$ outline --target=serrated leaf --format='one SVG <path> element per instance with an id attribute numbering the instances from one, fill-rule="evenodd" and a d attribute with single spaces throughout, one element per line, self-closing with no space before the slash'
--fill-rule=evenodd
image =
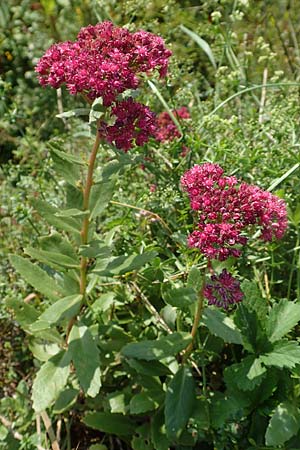
<path id="1" fill-rule="evenodd" d="M 250 311 L 244 304 L 240 304 L 237 309 L 234 316 L 234 322 L 237 326 L 242 336 L 242 341 L 245 349 L 251 352 L 255 352 L 257 342 L 257 338 L 259 334 L 259 327 L 257 315 L 255 311 Z"/>
<path id="2" fill-rule="evenodd" d="M 195 385 L 192 373 L 188 367 L 182 366 L 177 372 L 167 387 L 165 403 L 165 421 L 167 434 L 170 439 L 175 440 L 177 439 L 185 427 L 188 421 L 191 416 L 195 401 Z"/>
<path id="3" fill-rule="evenodd" d="M 62 270 L 65 268 L 73 268 L 78 269 L 80 266 L 79 261 L 72 258 L 66 255 L 60 253 L 44 251 L 45 250 L 40 250 L 30 247 L 24 248 L 24 253 L 41 262 L 55 269 Z"/>
<path id="4" fill-rule="evenodd" d="M 291 302 L 283 298 L 279 303 L 274 305 L 271 310 L 269 316 L 266 326 L 267 332 L 268 337 L 271 342 L 275 342 L 280 339 L 292 329 L 300 320 L 300 304 Z"/>
<path id="5" fill-rule="evenodd" d="M 79 322 L 73 326 L 69 336 L 69 352 L 74 365 L 79 382 L 85 393 L 94 398 L 99 392 L 101 385 L 101 376 L 99 364 L 100 364 L 99 357 L 99 350 L 88 327 Z"/>
<path id="6" fill-rule="evenodd" d="M 261 361 L 253 355 L 250 355 L 242 360 L 242 362 L 229 366 L 225 369 L 224 373 L 225 381 L 228 386 L 235 385 L 240 389 L 244 391 L 252 390 L 261 383 L 263 379 L 266 372 L 266 368 L 261 365 Z"/>
<path id="7" fill-rule="evenodd" d="M 280 341 L 274 345 L 274 347 L 272 351 L 264 355 L 260 355 L 260 359 L 265 365 L 270 366 L 293 368 L 299 363 L 300 359 L 300 348 L 299 344 L 295 341 Z"/>
<path id="8" fill-rule="evenodd" d="M 70 369 L 70 356 L 68 352 L 63 351 L 51 358 L 45 363 L 42 366 L 38 372 L 33 384 L 32 392 L 33 408 L 38 413 L 51 406 L 58 397 L 59 394 L 66 385 Z"/>
<path id="9" fill-rule="evenodd" d="M 299 409 L 293 404 L 287 401 L 285 401 L 277 406 L 274 413 L 271 418 L 267 429 L 265 437 L 267 446 L 280 446 L 290 439 L 293 436 L 297 433 L 300 427 L 300 416 Z"/>
<path id="10" fill-rule="evenodd" d="M 87 426 L 101 431 L 105 433 L 113 434 L 123 436 L 130 436 L 135 432 L 136 426 L 129 418 L 121 414 L 116 414 L 105 412 L 95 412 L 91 413 L 88 413 L 83 420 L 83 421 Z"/>
<path id="11" fill-rule="evenodd" d="M 256 311 L 257 315 L 260 320 L 265 320 L 268 310 L 268 304 L 266 300 L 262 296 L 259 288 L 256 283 L 252 281 L 244 280 L 241 284 L 241 289 L 244 294 L 243 304 L 251 311 Z"/>
<path id="12" fill-rule="evenodd" d="M 115 191 L 115 187 L 116 179 L 112 177 L 111 179 L 103 181 L 93 185 L 91 191 L 90 203 L 89 207 L 91 212 L 91 220 L 97 217 L 102 213 L 109 203 Z"/>
<path id="13" fill-rule="evenodd" d="M 12 264 L 18 273 L 32 286 L 38 291 L 50 299 L 55 300 L 60 297 L 65 296 L 65 292 L 63 288 L 62 288 L 43 270 L 38 266 L 30 262 L 29 260 L 17 255 L 11 255 L 10 260 Z"/>
<path id="14" fill-rule="evenodd" d="M 131 398 L 129 406 L 130 410 L 130 414 L 142 414 L 151 411 L 157 407 L 159 405 L 146 393 L 148 392 L 142 392 L 140 393 L 135 395 Z"/>
<path id="15" fill-rule="evenodd" d="M 188 333 L 174 333 L 167 336 L 160 337 L 159 339 L 151 341 L 141 341 L 137 343 L 130 343 L 124 346 L 121 352 L 124 357 L 133 358 L 145 360 L 159 360 L 165 358 L 169 356 L 175 356 L 181 351 L 186 348 L 191 341 L 191 335 Z"/>
<path id="16" fill-rule="evenodd" d="M 222 312 L 216 309 L 210 308 L 205 308 L 203 314 L 202 321 L 208 328 L 212 334 L 221 338 L 228 343 L 243 344 L 242 336 L 232 319 Z"/>
<path id="17" fill-rule="evenodd" d="M 60 229 L 78 234 L 80 234 L 81 222 L 75 219 L 70 217 L 66 218 L 60 218 L 55 215 L 61 210 L 40 199 L 30 199 L 33 206 L 38 212 L 41 216 L 44 219 L 51 225 L 59 229 Z"/>
<path id="18" fill-rule="evenodd" d="M 174 307 L 181 309 L 185 309 L 189 306 L 193 304 L 197 301 L 197 293 L 193 288 L 189 287 L 180 287 L 178 288 L 170 288 L 163 290 L 162 295 L 163 298 L 166 303 Z"/>
<path id="19" fill-rule="evenodd" d="M 214 68 L 216 69 L 217 67 L 215 59 L 211 49 L 208 43 L 197 34 L 183 25 L 180 25 L 180 28 L 195 41 L 204 52 L 205 52 Z"/>
<path id="20" fill-rule="evenodd" d="M 57 301 L 48 308 L 39 316 L 38 321 L 44 321 L 50 324 L 55 324 L 63 320 L 68 319 L 74 316 L 79 312 L 81 303 L 83 296 L 78 294 L 79 295 L 74 295 L 63 298 Z"/>

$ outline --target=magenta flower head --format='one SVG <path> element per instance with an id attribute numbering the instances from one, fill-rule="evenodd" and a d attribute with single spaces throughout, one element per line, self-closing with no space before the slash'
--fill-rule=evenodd
<path id="1" fill-rule="evenodd" d="M 216 164 L 206 163 L 201 165 L 196 165 L 184 174 L 181 180 L 182 188 L 188 193 L 192 210 L 197 211 L 199 221 L 196 229 L 191 234 L 188 239 L 189 246 L 197 248 L 209 259 L 225 260 L 230 256 L 238 257 L 241 253 L 241 247 L 247 243 L 247 233 L 251 230 L 261 229 L 261 239 L 268 241 L 281 238 L 287 227 L 287 212 L 285 202 L 276 196 L 255 186 L 240 182 L 233 176 L 225 176 L 222 168 Z"/>
<path id="2" fill-rule="evenodd" d="M 229 305 L 241 302 L 244 295 L 240 288 L 240 284 L 238 280 L 233 277 L 225 268 L 220 275 L 213 275 L 211 278 L 211 283 L 206 284 L 203 291 L 204 297 L 206 297 L 209 305 L 215 305 L 227 309 Z"/>
<path id="3" fill-rule="evenodd" d="M 105 106 L 110 106 L 116 99 L 117 95 L 128 89 L 136 89 L 139 84 L 138 74 L 149 73 L 156 69 L 162 78 L 167 74 L 168 59 L 171 55 L 171 51 L 166 48 L 162 38 L 146 31 L 139 31 L 131 34 L 127 29 L 114 26 L 111 22 L 107 21 L 94 26 L 90 25 L 80 30 L 76 40 L 72 42 L 68 41 L 52 45 L 41 58 L 36 67 L 40 84 L 44 86 L 49 85 L 57 89 L 64 83 L 71 94 L 84 93 L 91 101 L 98 97 L 102 97 Z"/>
<path id="4" fill-rule="evenodd" d="M 182 136 L 181 135 L 178 129 L 168 113 L 169 112 L 163 112 L 158 115 L 157 120 L 157 130 L 155 134 L 155 138 L 160 142 L 165 142 L 172 141 L 177 138 Z M 190 115 L 188 109 L 184 106 L 171 112 L 179 119 L 190 119 Z"/>
<path id="5" fill-rule="evenodd" d="M 131 98 L 117 103 L 111 108 L 112 115 L 116 117 L 115 122 L 112 126 L 108 126 L 105 122 L 101 122 L 99 130 L 101 137 L 111 144 L 114 144 L 118 149 L 122 149 L 126 152 L 135 145 L 141 146 L 145 144 L 151 135 L 153 135 L 156 129 L 155 114 L 146 106 L 136 102 Z"/>

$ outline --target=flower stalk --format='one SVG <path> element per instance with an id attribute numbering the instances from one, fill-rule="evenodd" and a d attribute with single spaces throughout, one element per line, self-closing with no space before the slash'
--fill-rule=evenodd
<path id="1" fill-rule="evenodd" d="M 93 176 L 95 165 L 96 158 L 98 150 L 100 145 L 101 139 L 97 124 L 97 130 L 96 137 L 89 160 L 88 164 L 88 168 L 86 180 L 83 192 L 83 211 L 89 211 L 90 194 L 93 183 Z M 79 280 L 80 293 L 83 297 L 82 304 L 84 303 L 85 299 L 87 280 L 87 273 L 88 257 L 84 256 L 81 256 L 80 269 L 80 282 Z M 80 234 L 81 238 L 81 245 L 86 245 L 88 242 L 88 236 L 90 220 L 90 212 L 85 215 L 83 219 L 82 226 Z M 68 338 L 72 328 L 76 320 L 75 316 L 70 319 L 67 327 L 66 338 L 66 342 L 68 342 Z"/>
<path id="2" fill-rule="evenodd" d="M 196 336 L 199 325 L 202 315 L 204 304 L 204 295 L 205 283 L 206 269 L 203 276 L 203 280 L 202 285 L 198 293 L 198 297 L 197 308 L 194 318 L 193 324 L 191 332 L 192 340 L 185 350 L 183 355 L 182 362 L 185 363 L 190 355 L 193 349 Z"/>

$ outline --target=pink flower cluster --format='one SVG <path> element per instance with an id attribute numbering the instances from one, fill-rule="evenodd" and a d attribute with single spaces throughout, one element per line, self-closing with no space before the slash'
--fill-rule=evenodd
<path id="1" fill-rule="evenodd" d="M 192 232 L 188 239 L 189 246 L 197 248 L 209 259 L 225 260 L 230 256 L 238 257 L 241 253 L 240 246 L 246 244 L 247 240 L 246 233 L 251 226 L 257 226 L 261 231 L 261 238 L 266 241 L 270 241 L 274 238 L 278 239 L 282 237 L 287 227 L 287 214 L 285 202 L 276 196 L 253 185 L 238 181 L 234 176 L 224 176 L 222 168 L 216 164 L 207 163 L 200 165 L 196 165 L 184 174 L 180 181 L 184 190 L 188 192 L 192 209 L 199 212 L 199 221 L 197 229 Z"/>
<path id="2" fill-rule="evenodd" d="M 171 141 L 178 137 L 182 137 L 178 129 L 168 113 L 169 112 L 162 112 L 157 118 L 157 130 L 155 134 L 155 137 L 158 141 L 163 142 Z M 185 106 L 180 108 L 172 111 L 175 117 L 179 119 L 190 119 L 190 115 L 188 110 Z"/>
<path id="3" fill-rule="evenodd" d="M 204 295 L 208 300 L 208 305 L 215 305 L 227 309 L 228 305 L 237 303 L 242 301 L 244 295 L 240 288 L 240 284 L 238 280 L 233 277 L 225 268 L 220 275 L 213 275 L 211 278 L 211 283 L 206 284 L 204 290 Z"/>
<path id="4" fill-rule="evenodd" d="M 147 73 L 157 68 L 162 78 L 166 75 L 168 63 L 171 51 L 165 48 L 163 39 L 151 33 L 142 30 L 131 34 L 127 29 L 114 26 L 111 22 L 105 21 L 94 26 L 90 25 L 82 29 L 74 42 L 68 41 L 52 45 L 39 61 L 36 67 L 36 71 L 39 75 L 39 82 L 44 86 L 48 85 L 57 88 L 65 83 L 71 94 L 83 93 L 93 100 L 98 97 L 102 97 L 105 106 L 111 105 L 116 99 L 117 95 L 128 89 L 136 89 L 139 84 L 138 74 Z"/>
<path id="5" fill-rule="evenodd" d="M 108 126 L 105 122 L 101 122 L 99 131 L 101 136 L 108 142 L 115 145 L 119 149 L 127 151 L 132 147 L 134 143 L 139 146 L 144 145 L 148 140 L 150 135 L 154 135 L 156 129 L 155 114 L 146 106 L 136 102 L 131 98 L 117 103 L 112 107 L 111 112 L 116 118 L 115 122 L 112 126 Z"/>

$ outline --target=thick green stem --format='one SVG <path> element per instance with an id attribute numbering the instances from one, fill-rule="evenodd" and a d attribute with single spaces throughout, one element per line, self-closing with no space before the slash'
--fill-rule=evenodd
<path id="1" fill-rule="evenodd" d="M 100 136 L 97 130 L 96 138 L 92 150 L 89 161 L 86 181 L 83 193 L 83 210 L 86 211 L 89 209 L 90 194 L 93 183 L 93 175 L 97 153 L 99 148 L 100 142 Z M 84 302 L 86 292 L 87 278 L 87 272 L 88 258 L 82 255 L 80 265 L 80 293 L 83 297 Z M 80 234 L 81 238 L 81 245 L 86 245 L 88 242 L 88 236 L 90 220 L 90 215 L 88 214 L 84 216 L 84 217 Z M 68 337 L 73 326 L 76 320 L 76 317 L 73 317 L 69 322 L 66 335 L 68 341 Z"/>
<path id="2" fill-rule="evenodd" d="M 99 148 L 100 142 L 100 138 L 98 130 L 97 132 L 96 139 L 93 147 L 89 161 L 86 183 L 84 190 L 83 197 L 83 210 L 85 211 L 89 209 L 89 205 L 90 193 L 93 182 L 93 175 L 95 163 L 97 152 Z M 87 268 L 88 258 L 83 256 L 81 259 L 80 272 L 80 294 L 85 296 L 86 286 L 86 282 Z M 89 226 L 90 220 L 89 215 L 84 216 L 81 232 L 81 244 L 86 245 L 88 241 L 88 236 Z"/>
<path id="3" fill-rule="evenodd" d="M 192 340 L 185 350 L 183 356 L 182 361 L 184 364 L 187 360 L 193 349 L 195 339 L 199 325 L 202 315 L 204 303 L 204 298 L 205 276 L 205 272 L 203 277 L 203 281 L 201 289 L 199 290 L 197 308 L 191 332 Z"/>

